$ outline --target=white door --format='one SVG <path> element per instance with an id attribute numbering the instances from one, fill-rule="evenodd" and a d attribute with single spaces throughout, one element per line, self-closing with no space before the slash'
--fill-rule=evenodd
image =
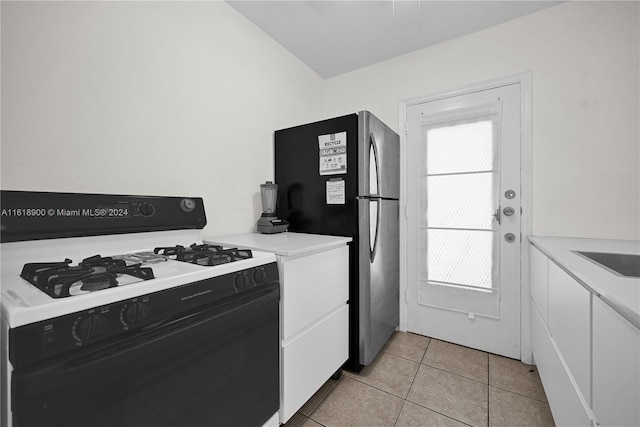
<path id="1" fill-rule="evenodd" d="M 413 332 L 510 357 L 520 359 L 520 267 L 521 215 L 520 154 L 521 146 L 520 115 L 520 83 L 435 100 L 407 107 L 407 284 L 407 329 Z"/>

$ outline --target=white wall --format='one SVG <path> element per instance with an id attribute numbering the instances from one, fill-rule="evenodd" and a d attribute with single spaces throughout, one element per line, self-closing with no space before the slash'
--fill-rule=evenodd
<path id="1" fill-rule="evenodd" d="M 208 218 L 207 235 L 251 231 L 260 211 L 259 184 L 273 177 L 273 130 L 316 119 L 320 113 L 323 83 L 321 78 L 223 2 L 1 2 L 2 35 L 2 110 L 1 185 L 2 189 L 156 195 L 203 196 Z"/>
<path id="2" fill-rule="evenodd" d="M 640 3 L 579 1 L 564 4 L 455 40 L 415 52 L 327 80 L 325 87 L 325 115 L 334 115 L 368 108 L 394 128 L 398 128 L 398 102 L 402 99 L 439 92 L 530 70 L 533 74 L 533 234 L 604 238 L 640 239 L 640 166 L 639 101 Z"/>
<path id="3" fill-rule="evenodd" d="M 496 27 L 324 81 L 223 2 L 4 2 L 0 3 L 2 19 L 2 105 L 1 188 L 6 189 L 204 196 L 209 222 L 206 234 L 222 234 L 250 231 L 259 213 L 258 184 L 273 177 L 272 130 L 368 108 L 397 130 L 399 100 L 455 88 L 524 71 L 533 71 L 533 230 L 535 234 L 640 239 L 639 66 L 639 2 L 570 2 Z"/>

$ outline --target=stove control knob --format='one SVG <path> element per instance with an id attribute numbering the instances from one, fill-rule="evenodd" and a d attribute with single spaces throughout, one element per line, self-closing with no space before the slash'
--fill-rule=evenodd
<path id="1" fill-rule="evenodd" d="M 196 205 L 196 203 L 193 199 L 185 198 L 180 201 L 180 208 L 183 212 L 187 213 L 191 212 L 195 209 Z"/>
<path id="2" fill-rule="evenodd" d="M 126 325 L 132 325 L 140 322 L 144 320 L 148 317 L 149 312 L 149 308 L 146 304 L 140 303 L 136 303 L 125 307 L 123 310 L 121 318 Z"/>
<path id="3" fill-rule="evenodd" d="M 74 326 L 74 337 L 80 342 L 101 336 L 107 331 L 107 326 L 108 326 L 106 317 L 98 314 L 93 314 L 76 322 Z"/>
<path id="4" fill-rule="evenodd" d="M 141 215 L 147 217 L 152 216 L 155 212 L 155 208 L 153 204 L 146 202 L 144 202 L 139 205 L 138 209 Z"/>
<path id="5" fill-rule="evenodd" d="M 239 291 L 245 288 L 249 285 L 249 278 L 244 273 L 240 272 L 235 277 L 233 283 L 237 291 Z"/>
<path id="6" fill-rule="evenodd" d="M 263 268 L 258 269 L 254 270 L 253 275 L 253 279 L 255 283 L 260 284 L 264 283 L 267 279 L 267 275 Z"/>

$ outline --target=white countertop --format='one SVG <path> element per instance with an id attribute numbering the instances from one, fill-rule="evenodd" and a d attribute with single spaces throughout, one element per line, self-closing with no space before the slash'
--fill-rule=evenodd
<path id="1" fill-rule="evenodd" d="M 640 278 L 620 276 L 571 251 L 585 251 L 640 255 L 640 241 L 553 237 L 530 236 L 529 241 L 560 267 L 591 292 L 600 298 L 627 319 L 640 329 Z"/>
<path id="2" fill-rule="evenodd" d="M 287 232 L 273 234 L 251 233 L 222 236 L 216 236 L 206 237 L 203 239 L 206 243 L 237 247 L 268 252 L 283 256 L 296 256 L 309 254 L 331 249 L 345 245 L 353 239 L 351 237 L 333 236 Z"/>

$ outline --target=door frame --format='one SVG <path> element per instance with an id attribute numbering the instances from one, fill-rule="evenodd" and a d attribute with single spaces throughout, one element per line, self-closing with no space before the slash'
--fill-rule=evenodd
<path id="1" fill-rule="evenodd" d="M 520 245 L 521 252 L 520 269 L 520 342 L 521 360 L 525 363 L 532 364 L 530 323 L 529 248 L 528 237 L 531 233 L 532 179 L 532 71 L 527 71 L 465 86 L 410 98 L 400 99 L 399 104 L 399 121 L 401 154 L 400 181 L 401 194 L 400 237 L 400 319 L 399 330 L 407 332 L 407 311 L 408 291 L 406 255 L 407 251 L 407 220 L 408 212 L 405 197 L 406 193 L 407 171 L 406 148 L 407 144 L 407 108 L 424 103 L 500 87 L 511 84 L 520 84 L 521 150 L 520 164 L 521 176 L 521 205 L 522 209 L 520 234 L 521 238 Z"/>

